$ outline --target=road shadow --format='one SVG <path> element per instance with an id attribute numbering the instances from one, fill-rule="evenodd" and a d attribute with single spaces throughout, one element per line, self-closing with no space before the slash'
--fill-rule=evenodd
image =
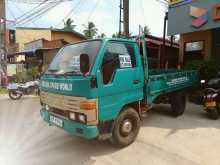
<path id="1" fill-rule="evenodd" d="M 12 101 L 10 100 L 0 101 L 1 108 L 0 115 L 0 163 L 2 156 L 9 165 L 51 165 L 49 164 L 58 165 L 66 164 L 71 165 L 89 165 L 93 164 L 97 160 L 93 157 L 97 157 L 112 154 L 115 152 L 120 151 L 120 149 L 116 148 L 111 145 L 109 141 L 105 141 L 101 142 L 96 140 L 84 140 L 70 135 L 63 130 L 56 127 L 50 126 L 43 121 L 40 116 L 39 109 L 40 111 L 40 105 L 38 99 L 34 98 L 25 98 L 19 101 Z M 14 155 L 12 160 L 11 155 Z"/>
<path id="2" fill-rule="evenodd" d="M 213 120 L 209 118 L 208 117 L 207 113 L 204 111 L 202 106 L 196 105 L 188 102 L 185 113 L 183 115 L 176 118 L 171 115 L 171 109 L 170 105 L 157 105 L 150 111 L 149 112 L 147 118 L 143 119 L 142 126 L 147 127 L 153 127 L 169 129 L 171 130 L 169 135 L 171 135 L 175 133 L 180 130 L 188 129 L 205 128 L 213 128 L 220 129 L 220 121 L 218 120 Z"/>

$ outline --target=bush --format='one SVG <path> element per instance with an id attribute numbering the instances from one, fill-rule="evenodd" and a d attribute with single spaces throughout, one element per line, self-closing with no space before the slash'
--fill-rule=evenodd
<path id="1" fill-rule="evenodd" d="M 211 60 L 205 61 L 197 60 L 191 61 L 186 64 L 185 69 L 193 69 L 200 70 L 200 74 L 201 74 L 200 76 L 204 79 L 210 79 L 216 77 L 216 76 L 220 70 L 220 61 L 216 59 L 217 60 L 212 59 Z"/>

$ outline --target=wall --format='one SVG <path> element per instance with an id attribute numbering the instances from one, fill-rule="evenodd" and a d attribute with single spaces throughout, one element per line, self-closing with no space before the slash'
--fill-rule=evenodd
<path id="1" fill-rule="evenodd" d="M 213 45 L 212 50 L 212 57 L 218 60 L 220 60 L 220 28 L 218 29 L 213 29 L 212 34 L 213 38 L 212 36 L 213 40 L 213 44 L 211 45 Z"/>
<path id="2" fill-rule="evenodd" d="M 83 40 L 83 39 L 77 36 L 73 33 L 69 32 L 60 32 L 52 31 L 52 40 L 64 39 L 65 41 L 69 43 L 73 43 L 78 42 Z"/>
<path id="3" fill-rule="evenodd" d="M 29 28 L 31 29 L 23 28 L 17 28 L 16 31 L 16 43 L 20 44 L 19 45 L 19 51 L 24 51 L 24 44 L 32 41 L 35 40 L 43 38 L 47 40 L 51 40 L 51 31 L 48 29 L 33 29 Z"/>
<path id="4" fill-rule="evenodd" d="M 50 41 L 44 41 L 43 47 L 46 48 L 60 48 L 64 46 L 65 44 L 66 43 L 62 42 L 62 40 L 54 40 Z"/>
<path id="5" fill-rule="evenodd" d="M 185 1 L 182 5 L 170 6 L 169 10 L 168 21 L 168 35 L 182 34 L 196 31 L 207 30 L 220 27 L 220 20 L 214 18 L 215 5 L 218 4 L 220 5 L 220 1 L 218 0 L 187 0 L 189 1 Z M 200 18 L 200 13 L 202 10 L 203 22 L 199 27 L 194 27 L 193 25 L 193 21 L 199 20 L 193 16 L 196 16 Z M 192 10 L 192 14 L 190 10 L 194 8 L 193 7 L 199 8 L 200 11 L 195 12 L 195 10 Z"/>
<path id="6" fill-rule="evenodd" d="M 204 60 L 205 59 L 209 59 L 211 55 L 212 51 L 212 31 L 210 30 L 206 30 L 208 31 L 202 31 L 190 33 L 184 34 L 181 35 L 180 40 L 180 55 L 179 59 L 180 63 L 183 63 L 184 49 L 184 44 L 187 42 L 201 41 L 205 41 Z"/>

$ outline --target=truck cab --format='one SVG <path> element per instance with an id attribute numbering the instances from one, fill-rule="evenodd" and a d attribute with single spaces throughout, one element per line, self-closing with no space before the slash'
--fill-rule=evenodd
<path id="1" fill-rule="evenodd" d="M 131 144 L 135 139 L 139 131 L 141 118 L 141 113 L 146 110 L 148 106 L 152 105 L 156 98 L 165 93 L 174 93 L 193 85 L 196 80 L 196 73 L 192 71 L 189 72 L 177 71 L 170 72 L 165 76 L 168 82 L 164 83 L 164 72 L 162 78 L 154 73 L 151 76 L 147 66 L 147 60 L 146 47 L 142 56 L 140 53 L 139 46 L 136 41 L 123 39 L 96 39 L 94 40 L 89 40 L 65 46 L 58 53 L 53 60 L 48 69 L 41 78 L 41 91 L 40 97 L 42 105 L 41 114 L 42 118 L 48 123 L 61 128 L 73 135 L 87 139 L 102 138 L 111 138 L 113 143 L 121 147 Z M 184 108 L 185 101 L 182 95 L 179 98 L 179 104 Z M 174 79 L 170 80 L 169 76 Z M 162 75 L 161 71 L 159 74 Z"/>

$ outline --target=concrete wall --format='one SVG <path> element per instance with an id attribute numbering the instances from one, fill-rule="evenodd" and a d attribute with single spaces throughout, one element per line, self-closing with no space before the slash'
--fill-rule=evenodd
<path id="1" fill-rule="evenodd" d="M 187 42 L 204 41 L 205 46 L 204 50 L 203 54 L 204 52 L 204 59 L 209 59 L 211 57 L 212 49 L 212 31 L 210 30 L 206 30 L 208 31 L 202 31 L 190 33 L 184 34 L 181 35 L 180 40 L 180 55 L 179 59 L 180 63 L 183 63 L 184 57 L 184 44 Z"/>
<path id="2" fill-rule="evenodd" d="M 83 40 L 83 39 L 77 36 L 73 33 L 69 32 L 60 32 L 52 31 L 52 40 L 64 39 L 65 41 L 69 43 L 73 43 L 78 42 Z"/>
<path id="3" fill-rule="evenodd" d="M 16 31 L 16 43 L 20 44 L 19 45 L 19 51 L 24 51 L 24 44 L 35 40 L 43 38 L 47 40 L 51 40 L 51 31 L 48 29 L 33 29 L 29 28 L 31 29 L 23 28 L 17 28 Z"/>

